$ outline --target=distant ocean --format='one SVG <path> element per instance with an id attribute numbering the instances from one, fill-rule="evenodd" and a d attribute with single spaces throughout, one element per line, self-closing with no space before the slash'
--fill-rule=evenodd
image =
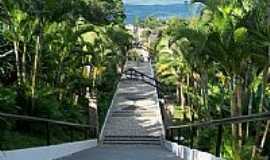
<path id="1" fill-rule="evenodd" d="M 177 16 L 177 17 L 186 18 L 199 15 L 203 7 L 203 5 L 199 3 L 194 4 L 182 3 L 184 4 L 180 4 L 160 5 L 125 5 L 125 12 L 127 17 L 126 20 L 126 24 L 130 24 L 134 23 L 135 18 L 137 17 L 142 20 L 146 18 L 147 17 L 152 16 L 156 17 L 160 19 L 168 19 L 166 18 Z"/>

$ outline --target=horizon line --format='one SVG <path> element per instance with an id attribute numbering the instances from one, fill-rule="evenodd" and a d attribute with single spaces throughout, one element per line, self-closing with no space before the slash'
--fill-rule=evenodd
<path id="1" fill-rule="evenodd" d="M 155 5 L 164 6 L 169 5 L 173 5 L 186 4 L 192 4 L 190 3 L 175 3 L 161 4 L 126 4 L 128 3 L 124 4 L 124 5 L 135 6 L 142 6 Z"/>

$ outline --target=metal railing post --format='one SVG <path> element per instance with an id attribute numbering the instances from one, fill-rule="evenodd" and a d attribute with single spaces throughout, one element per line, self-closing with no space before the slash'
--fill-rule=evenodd
<path id="1" fill-rule="evenodd" d="M 190 127 L 190 137 L 189 135 L 190 139 L 190 148 L 193 148 L 194 138 L 194 136 L 193 127 Z"/>
<path id="2" fill-rule="evenodd" d="M 85 140 L 88 139 L 88 129 L 86 127 L 84 130 L 84 136 Z"/>
<path id="3" fill-rule="evenodd" d="M 180 133 L 180 129 L 177 129 L 177 144 L 179 145 L 181 140 L 180 137 L 181 136 Z"/>
<path id="4" fill-rule="evenodd" d="M 93 128 L 89 128 L 88 132 L 89 130 L 89 137 L 93 138 L 93 133 L 96 131 L 93 131 Z"/>
<path id="5" fill-rule="evenodd" d="M 78 132 L 80 128 L 81 130 L 82 128 L 82 133 L 85 129 L 85 138 L 86 138 L 91 134 L 90 131 L 91 127 L 89 127 L 89 125 L 74 123 L 69 122 L 61 121 L 45 118 L 35 117 L 26 115 L 22 115 L 12 114 L 0 112 L 0 118 L 8 118 L 18 120 L 34 122 L 38 122 L 41 123 L 42 126 L 45 125 L 43 131 L 44 129 L 44 133 L 43 137 L 46 144 L 46 145 L 50 145 L 53 144 L 52 139 L 53 135 L 54 137 L 52 130 L 54 128 L 50 128 L 54 125 L 55 125 L 58 127 L 69 127 L 70 131 L 66 131 L 70 133 L 70 138 L 72 142 L 76 137 L 73 137 L 77 135 L 76 133 L 74 136 L 73 130 Z M 92 126 L 92 129 L 99 130 L 94 126 Z M 93 133 L 96 134 L 98 133 Z"/>
<path id="6" fill-rule="evenodd" d="M 221 152 L 222 138 L 223 127 L 224 126 L 220 125 L 218 127 L 218 132 L 216 146 L 216 156 L 219 157 L 220 157 Z"/>
<path id="7" fill-rule="evenodd" d="M 97 135 L 98 131 L 95 127 L 94 129 L 94 137 L 98 137 L 98 133 Z"/>
<path id="8" fill-rule="evenodd" d="M 174 141 L 173 140 L 174 129 L 170 129 L 170 141 Z"/>
<path id="9" fill-rule="evenodd" d="M 70 135 L 70 142 L 73 142 L 74 138 L 73 134 L 73 130 L 72 127 L 69 127 Z"/>
<path id="10" fill-rule="evenodd" d="M 50 139 L 50 135 L 49 122 L 46 122 L 46 141 L 47 145 L 50 145 L 51 143 Z"/>

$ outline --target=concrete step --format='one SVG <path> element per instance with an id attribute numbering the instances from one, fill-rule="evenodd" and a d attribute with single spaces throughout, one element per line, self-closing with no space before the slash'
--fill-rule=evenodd
<path id="1" fill-rule="evenodd" d="M 136 107 L 138 108 L 134 107 L 133 108 L 129 107 L 122 107 L 122 105 L 120 109 L 120 107 L 115 109 L 112 113 L 143 113 L 141 114 L 146 113 L 157 113 L 157 109 L 159 108 L 156 107 L 147 107 L 149 108 L 145 107 Z"/>
<path id="2" fill-rule="evenodd" d="M 148 126 L 152 126 L 161 127 L 161 125 L 158 121 L 157 117 L 155 116 L 141 116 L 143 117 L 138 116 L 138 117 L 133 116 L 129 116 L 122 118 L 124 117 L 118 117 L 110 116 L 109 119 L 110 120 L 106 123 L 109 125 L 115 125 L 115 127 L 122 128 L 124 127 L 122 126 L 131 126 L 129 127 L 136 126 L 144 126 L 144 127 Z M 127 128 L 125 129 L 129 129 L 131 128 Z"/>
<path id="3" fill-rule="evenodd" d="M 145 131 L 149 129 L 147 128 L 158 129 L 156 128 L 161 128 L 161 124 L 158 121 L 157 117 L 155 116 L 125 116 L 117 115 L 115 116 L 110 116 L 109 120 L 106 125 L 106 128 L 109 129 L 129 130 L 134 130 L 138 129 L 142 131 Z"/>
<path id="4" fill-rule="evenodd" d="M 124 139 L 147 139 L 156 140 L 160 140 L 160 137 L 158 136 L 134 136 L 126 135 L 118 136 L 110 135 L 106 135 L 105 138 L 112 139 L 119 139 L 117 138 Z"/>
<path id="5" fill-rule="evenodd" d="M 160 140 L 159 142 L 155 142 L 141 141 L 105 141 L 104 139 L 103 144 L 108 145 L 161 145 Z"/>
<path id="6" fill-rule="evenodd" d="M 158 103 L 156 89 L 152 86 L 141 81 L 128 80 L 120 80 L 118 88 L 112 106 L 110 113 L 103 132 L 103 144 L 116 144 L 127 145 L 131 144 L 142 145 L 160 145 L 161 141 L 160 138 L 162 134 L 162 125 L 160 122 L 160 109 Z M 150 76 L 151 74 L 151 70 L 150 65 L 146 63 L 145 66 L 134 67 L 144 73 Z M 132 63 L 131 66 L 135 66 Z M 126 78 L 123 75 L 122 78 Z"/>
<path id="7" fill-rule="evenodd" d="M 143 112 L 137 113 L 139 112 L 134 112 L 130 111 L 132 112 L 113 112 L 111 116 L 114 117 L 156 117 L 157 115 L 157 113 L 155 112 Z"/>
<path id="8" fill-rule="evenodd" d="M 162 129 L 160 128 L 154 127 L 156 128 L 151 128 L 148 130 L 137 127 L 136 129 L 121 129 L 118 127 L 119 128 L 108 127 L 106 131 L 104 133 L 105 137 L 107 135 L 119 136 L 123 136 L 127 135 L 132 136 L 161 136 L 162 132 Z M 124 126 L 123 126 L 123 128 L 128 128 Z"/>
<path id="9" fill-rule="evenodd" d="M 103 142 L 103 144 L 121 144 L 125 145 L 130 144 L 135 144 L 152 145 L 160 145 L 160 137 L 154 136 L 105 136 L 105 138 Z"/>
<path id="10" fill-rule="evenodd" d="M 116 103 L 114 106 L 113 112 L 114 111 L 120 111 L 124 110 L 123 111 L 127 110 L 128 111 L 132 110 L 137 111 L 157 111 L 157 109 L 159 109 L 158 105 L 159 104 L 153 101 L 151 101 L 146 104 L 145 102 L 143 105 L 141 101 L 139 101 L 135 102 L 135 103 L 131 101 L 127 101 L 124 103 Z M 121 101 L 123 99 L 116 99 L 118 100 L 117 102 Z"/>

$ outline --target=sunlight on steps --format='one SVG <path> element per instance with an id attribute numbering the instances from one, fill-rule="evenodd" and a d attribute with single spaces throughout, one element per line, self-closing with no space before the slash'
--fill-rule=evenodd
<path id="1" fill-rule="evenodd" d="M 157 94 L 156 88 L 147 84 L 141 81 L 128 80 L 123 74 L 122 80 L 119 84 L 110 111 L 107 116 L 107 120 L 104 127 L 101 137 L 101 143 L 106 144 L 140 144 L 157 145 L 161 145 L 162 140 L 164 133 L 163 125 L 161 122 L 161 116 Z M 128 61 L 125 70 L 128 70 L 129 68 L 133 68 L 149 76 L 153 77 L 153 73 L 151 68 L 151 64 L 147 62 L 140 62 Z M 144 57 L 147 57 L 148 52 L 141 50 L 141 54 L 144 54 Z"/>

